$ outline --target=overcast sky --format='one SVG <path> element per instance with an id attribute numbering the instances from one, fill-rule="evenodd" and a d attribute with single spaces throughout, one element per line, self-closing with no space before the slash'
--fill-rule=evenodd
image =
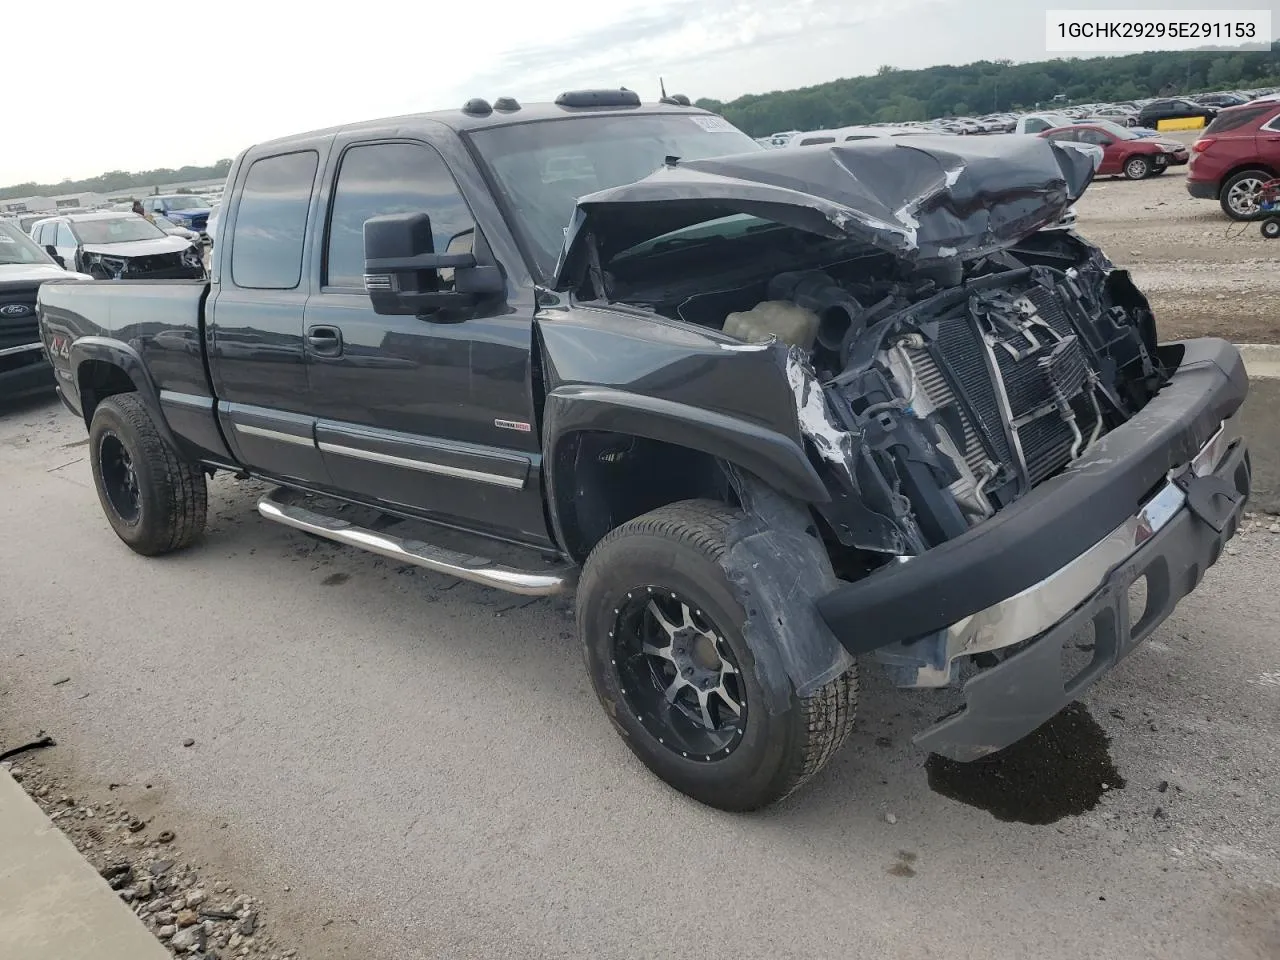
<path id="1" fill-rule="evenodd" d="M 301 5 L 270 0 L 216 0 L 212 3 L 175 3 L 171 0 L 122 0 L 104 22 L 102 0 L 65 0 L 53 5 L 0 0 L 5 43 L 0 101 L 0 184 L 82 178 L 113 169 L 137 170 L 213 162 L 258 141 L 344 122 L 457 106 L 471 96 L 511 95 L 524 102 L 551 98 L 566 88 L 627 86 L 655 99 L 661 74 L 669 91 L 723 99 L 871 73 L 882 63 L 907 68 L 1001 58 L 1023 61 L 1046 58 L 1044 11 L 1051 8 L 1205 8 L 1209 0 L 1107 3 L 1096 0 L 621 0 L 377 0 L 371 3 Z M 1253 0 L 1232 5 L 1272 11 L 1277 26 L 1280 0 Z"/>

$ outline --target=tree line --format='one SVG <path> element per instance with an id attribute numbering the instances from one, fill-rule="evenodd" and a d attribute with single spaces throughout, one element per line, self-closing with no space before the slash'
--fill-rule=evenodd
<path id="1" fill-rule="evenodd" d="M 187 165 L 176 169 L 164 168 L 138 172 L 111 171 L 83 180 L 67 180 L 54 184 L 45 184 L 30 182 L 0 188 L 0 200 L 31 196 L 49 196 L 89 192 L 103 194 L 139 188 L 147 190 L 159 185 L 177 182 L 225 178 L 229 171 L 232 161 L 227 158 L 208 166 Z"/>
<path id="2" fill-rule="evenodd" d="M 699 98 L 696 105 L 718 113 L 752 136 L 761 137 L 778 131 L 829 128 L 875 122 L 897 122 L 1043 108 L 1059 94 L 1070 103 L 1108 102 L 1239 88 L 1280 86 L 1280 43 L 1272 42 L 1270 51 L 1226 52 L 1159 52 L 1110 57 L 1057 59 L 1016 64 L 1009 60 L 979 61 L 959 66 L 943 65 L 911 71 L 882 65 L 873 76 L 844 78 L 805 88 L 746 95 L 727 102 Z"/>

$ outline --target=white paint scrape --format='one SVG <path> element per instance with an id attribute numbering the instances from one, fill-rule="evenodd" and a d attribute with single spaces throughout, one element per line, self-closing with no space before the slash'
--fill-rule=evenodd
<path id="1" fill-rule="evenodd" d="M 796 399 L 799 423 L 802 434 L 811 441 L 818 455 L 847 474 L 851 472 L 850 455 L 853 438 L 851 434 L 838 428 L 831 422 L 822 388 L 797 351 L 791 351 L 787 359 L 787 377 Z"/>

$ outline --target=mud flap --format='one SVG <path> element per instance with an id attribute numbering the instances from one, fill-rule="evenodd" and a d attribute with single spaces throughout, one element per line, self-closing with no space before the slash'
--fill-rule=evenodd
<path id="1" fill-rule="evenodd" d="M 747 616 L 742 632 L 755 661 L 756 676 L 766 695 L 766 707 L 772 715 L 790 708 L 792 692 L 806 698 L 850 669 L 855 662 L 818 614 L 816 601 L 838 585 L 825 549 L 804 506 L 777 493 L 751 475 L 727 465 L 726 469 L 745 514 L 728 529 L 722 567 Z"/>

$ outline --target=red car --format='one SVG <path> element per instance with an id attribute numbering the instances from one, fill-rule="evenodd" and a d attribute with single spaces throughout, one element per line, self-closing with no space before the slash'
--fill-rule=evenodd
<path id="1" fill-rule="evenodd" d="M 1135 180 L 1163 173 L 1169 167 L 1188 163 L 1188 149 L 1180 143 L 1155 137 L 1143 137 L 1118 124 L 1104 120 L 1093 120 L 1088 122 L 1050 129 L 1039 134 L 1043 138 L 1059 141 L 1072 141 L 1093 144 L 1103 148 L 1103 157 L 1097 172 L 1099 176 L 1120 175 Z"/>
<path id="2" fill-rule="evenodd" d="M 1224 212 L 1233 220 L 1249 220 L 1257 216 L 1261 187 L 1266 181 L 1280 176 L 1280 100 L 1256 101 L 1222 110 L 1192 146 L 1192 156 L 1187 175 L 1187 189 L 1193 198 L 1218 200 Z"/>

